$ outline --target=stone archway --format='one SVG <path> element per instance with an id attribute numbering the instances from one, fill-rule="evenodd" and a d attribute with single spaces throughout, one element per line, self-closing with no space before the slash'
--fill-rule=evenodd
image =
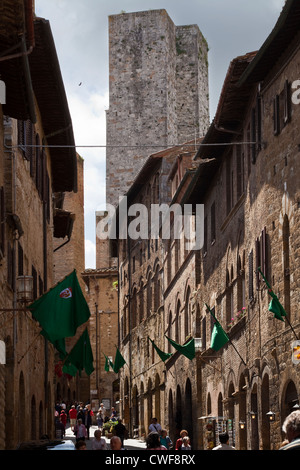
<path id="1" fill-rule="evenodd" d="M 31 417 L 31 438 L 32 440 L 36 440 L 37 438 L 37 417 L 36 402 L 34 394 L 32 397 L 31 404 L 30 419 Z"/>
<path id="2" fill-rule="evenodd" d="M 178 438 L 180 434 L 180 432 L 182 428 L 182 403 L 181 390 L 179 385 L 178 384 L 176 391 L 176 400 L 175 419 L 175 432 L 176 438 Z"/>
<path id="3" fill-rule="evenodd" d="M 261 427 L 262 449 L 265 450 L 270 450 L 271 446 L 270 435 L 270 422 L 268 418 L 267 414 L 270 410 L 270 403 L 269 396 L 270 398 L 269 381 L 269 375 L 265 374 L 262 381 L 261 392 Z"/>
<path id="4" fill-rule="evenodd" d="M 160 402 L 160 379 L 158 374 L 156 374 L 155 381 L 154 400 L 154 415 L 157 419 L 160 424 L 161 421 L 161 412 L 160 407 L 161 403 Z"/>
<path id="5" fill-rule="evenodd" d="M 259 443 L 258 422 L 258 405 L 257 388 L 257 384 L 254 384 L 254 385 L 251 392 L 251 397 L 250 401 L 251 411 L 250 421 L 251 429 L 251 450 L 258 450 L 259 448 Z"/>
<path id="6" fill-rule="evenodd" d="M 282 424 L 284 420 L 293 410 L 293 406 L 300 403 L 299 402 L 299 398 L 297 392 L 296 386 L 293 380 L 289 380 L 286 385 L 285 390 L 282 396 Z"/>
<path id="7" fill-rule="evenodd" d="M 135 430 L 139 428 L 139 415 L 138 396 L 138 392 L 137 385 L 134 385 L 132 392 L 132 422 L 133 430 Z"/>
<path id="8" fill-rule="evenodd" d="M 173 436 L 176 436 L 175 424 L 174 417 L 174 413 L 173 398 L 172 389 L 169 390 L 168 407 L 168 420 L 169 432 L 171 436 L 172 441 L 174 442 L 175 437 Z"/>
<path id="9" fill-rule="evenodd" d="M 190 379 L 188 378 L 186 382 L 185 393 L 185 407 L 183 419 L 183 428 L 187 430 L 192 444 L 194 444 L 193 439 L 194 434 L 193 432 L 193 428 L 195 423 L 193 423 L 193 419 L 192 400 L 192 389 Z"/>
<path id="10" fill-rule="evenodd" d="M 26 440 L 26 430 L 27 420 L 25 416 L 24 415 L 24 410 L 26 410 L 25 393 L 25 384 L 23 372 L 20 373 L 19 382 L 19 388 L 18 409 L 18 441 L 19 443 Z"/>

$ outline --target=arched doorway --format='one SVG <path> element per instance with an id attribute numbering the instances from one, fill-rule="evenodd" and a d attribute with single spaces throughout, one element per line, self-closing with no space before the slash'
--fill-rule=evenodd
<path id="1" fill-rule="evenodd" d="M 140 428 L 139 432 L 141 437 L 144 434 L 146 434 L 145 423 L 145 417 L 144 412 L 145 414 L 144 405 L 144 385 L 142 381 L 141 385 L 140 398 L 139 402 L 140 404 Z"/>
<path id="2" fill-rule="evenodd" d="M 130 433 L 131 431 L 131 429 L 129 429 L 130 424 L 130 414 L 129 395 L 129 386 L 128 377 L 125 377 L 124 385 L 123 406 L 123 417 L 124 421 L 127 425 L 129 430 Z"/>
<path id="3" fill-rule="evenodd" d="M 150 378 L 149 378 L 148 382 L 147 395 L 147 410 L 146 429 L 146 433 L 147 435 L 150 423 L 151 418 L 153 417 L 152 412 L 152 382 Z"/>
<path id="4" fill-rule="evenodd" d="M 186 383 L 185 392 L 185 409 L 183 421 L 183 428 L 187 430 L 190 438 L 191 440 L 192 445 L 196 443 L 193 442 L 194 431 L 193 433 L 193 426 L 197 424 L 198 423 L 194 423 L 192 409 L 192 389 L 190 379 L 187 379 Z"/>
<path id="5" fill-rule="evenodd" d="M 259 444 L 258 423 L 258 410 L 257 389 L 257 385 L 255 384 L 251 392 L 251 410 L 250 414 L 251 436 L 251 450 L 258 450 L 259 448 Z"/>
<path id="6" fill-rule="evenodd" d="M 262 448 L 264 450 L 270 450 L 270 422 L 268 418 L 267 414 L 270 410 L 269 393 L 269 377 L 266 373 L 263 378 L 261 392 L 261 402 L 262 414 L 261 418 L 262 420 L 261 424 Z"/>
<path id="7" fill-rule="evenodd" d="M 229 386 L 228 393 L 228 414 L 227 429 L 230 436 L 230 444 L 234 446 L 235 446 L 235 421 L 234 394 L 235 390 L 234 386 L 232 382 L 231 381 Z"/>
<path id="8" fill-rule="evenodd" d="M 241 375 L 240 379 L 239 388 L 238 403 L 239 401 L 239 425 L 238 430 L 239 428 L 238 446 L 239 450 L 247 450 L 247 433 L 246 404 L 246 391 L 245 393 L 246 384 L 244 375 Z"/>
<path id="9" fill-rule="evenodd" d="M 170 388 L 169 392 L 168 405 L 168 418 L 169 430 L 171 437 L 172 441 L 174 442 L 176 435 L 175 425 L 174 420 L 174 416 L 173 397 L 172 391 Z"/>
<path id="10" fill-rule="evenodd" d="M 136 385 L 134 385 L 132 393 L 132 422 L 133 430 L 134 430 L 138 429 L 139 425 L 139 416 L 138 397 L 138 390 Z"/>
<path id="11" fill-rule="evenodd" d="M 293 407 L 297 404 L 299 404 L 299 400 L 296 387 L 294 382 L 291 379 L 287 384 L 285 390 L 285 392 L 283 396 L 282 407 L 282 423 L 286 417 L 293 411 Z"/>
<path id="12" fill-rule="evenodd" d="M 26 428 L 27 420 L 25 416 L 24 418 L 24 410 L 26 410 L 25 395 L 25 384 L 24 379 L 23 372 L 20 373 L 19 382 L 19 390 L 18 411 L 18 425 L 19 423 L 18 432 L 18 441 L 20 442 L 25 441 L 26 437 Z"/>
<path id="13" fill-rule="evenodd" d="M 176 401 L 175 420 L 175 434 L 176 438 L 178 438 L 180 434 L 180 432 L 182 428 L 182 400 L 180 387 L 178 384 L 176 392 Z"/>
<path id="14" fill-rule="evenodd" d="M 160 424 L 161 419 L 160 404 L 160 379 L 158 374 L 156 374 L 155 381 L 155 390 L 154 395 L 155 393 L 155 409 L 154 414 Z"/>
<path id="15" fill-rule="evenodd" d="M 31 438 L 32 440 L 36 440 L 37 438 L 37 414 L 35 397 L 33 394 L 31 402 L 31 411 L 30 415 L 31 419 Z"/>

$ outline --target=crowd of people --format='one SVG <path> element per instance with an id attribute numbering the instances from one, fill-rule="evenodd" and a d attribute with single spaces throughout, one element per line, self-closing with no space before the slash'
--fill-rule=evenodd
<path id="1" fill-rule="evenodd" d="M 85 441 L 90 438 L 89 434 L 94 414 L 88 402 L 84 407 L 82 403 L 73 404 L 69 407 L 68 408 L 64 402 L 55 404 L 55 420 L 56 436 L 63 438 L 66 432 L 67 421 L 69 420 L 71 430 L 76 437 L 76 450 L 86 450 L 87 446 Z M 124 450 L 124 441 L 126 429 L 113 406 L 108 414 L 102 402 L 95 417 L 98 429 L 94 431 L 94 436 L 91 447 L 92 450 L 108 450 L 107 440 L 103 437 L 105 422 L 115 423 L 113 427 L 114 431 L 113 435 L 110 440 L 110 450 Z M 164 450 L 189 451 L 192 449 L 190 440 L 187 429 L 181 430 L 180 434 L 174 445 L 166 429 L 163 429 L 156 418 L 152 418 L 146 439 L 146 445 L 145 449 L 152 450 Z M 286 439 L 280 447 L 280 450 L 300 449 L 300 411 L 298 410 L 291 413 L 285 420 L 282 429 L 286 435 Z M 219 434 L 219 444 L 211 450 L 237 450 L 229 444 L 229 436 L 227 432 Z"/>
<path id="2" fill-rule="evenodd" d="M 55 421 L 56 437 L 63 439 L 66 434 L 67 422 L 69 421 L 71 431 L 74 433 L 76 442 L 76 449 L 81 450 L 85 450 L 87 446 L 85 441 L 90 439 L 90 428 L 95 420 L 99 429 L 95 430 L 91 446 L 91 450 L 107 450 L 108 448 L 106 439 L 103 437 L 104 433 L 104 426 L 106 422 L 114 423 L 114 435 L 110 441 L 110 449 L 117 450 L 124 448 L 124 441 L 126 429 L 121 420 L 117 415 L 117 412 L 113 406 L 108 414 L 102 402 L 95 416 L 89 403 L 84 405 L 82 402 L 68 405 L 63 401 L 56 403 L 55 410 Z"/>

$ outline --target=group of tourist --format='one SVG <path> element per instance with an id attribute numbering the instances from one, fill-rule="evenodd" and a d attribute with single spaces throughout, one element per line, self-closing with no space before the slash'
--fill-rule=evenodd
<path id="1" fill-rule="evenodd" d="M 70 422 L 70 427 L 76 437 L 76 449 L 85 451 L 86 447 L 85 439 L 89 439 L 89 429 L 92 423 L 93 412 L 90 404 L 83 405 L 82 403 L 70 405 L 69 411 L 63 403 L 55 406 L 55 416 L 57 437 L 64 438 L 68 417 Z M 110 450 L 120 450 L 124 449 L 124 441 L 126 429 L 113 406 L 109 417 L 104 406 L 101 402 L 96 418 L 98 428 L 94 433 L 94 438 L 91 444 L 91 450 L 108 450 L 107 440 L 103 437 L 105 422 L 115 423 L 113 427 L 113 435 L 110 440 Z M 151 450 L 166 450 L 187 451 L 191 450 L 191 443 L 187 430 L 181 430 L 180 435 L 174 445 L 168 434 L 166 429 L 162 429 L 156 418 L 152 418 L 149 428 L 149 432 L 146 438 L 146 449 Z M 300 448 L 300 411 L 294 411 L 286 419 L 283 426 L 283 430 L 286 434 L 287 440 L 281 447 L 282 450 Z M 211 450 L 236 450 L 234 446 L 229 445 L 229 437 L 226 432 L 219 435 L 219 439 L 220 443 Z M 58 432 L 61 433 L 59 437 Z"/>
<path id="2" fill-rule="evenodd" d="M 158 423 L 157 418 L 152 418 L 151 422 L 149 426 L 149 433 L 146 439 L 146 448 L 149 450 L 169 450 L 173 449 L 182 451 L 187 450 L 187 451 L 191 450 L 191 444 L 189 436 L 187 430 L 181 430 L 180 437 L 176 440 L 175 447 L 173 447 L 173 443 L 168 434 L 166 429 L 162 429 L 161 425 Z"/>

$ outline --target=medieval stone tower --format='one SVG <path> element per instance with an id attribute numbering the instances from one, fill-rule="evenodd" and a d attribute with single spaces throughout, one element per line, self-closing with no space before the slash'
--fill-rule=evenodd
<path id="1" fill-rule="evenodd" d="M 119 203 L 119 197 L 126 193 L 138 171 L 149 155 L 162 149 L 204 136 L 209 124 L 209 113 L 207 44 L 197 25 L 183 26 L 175 26 L 165 10 L 155 10 L 142 12 L 115 15 L 109 16 L 109 109 L 107 113 L 106 193 L 106 202 L 115 205 Z"/>

